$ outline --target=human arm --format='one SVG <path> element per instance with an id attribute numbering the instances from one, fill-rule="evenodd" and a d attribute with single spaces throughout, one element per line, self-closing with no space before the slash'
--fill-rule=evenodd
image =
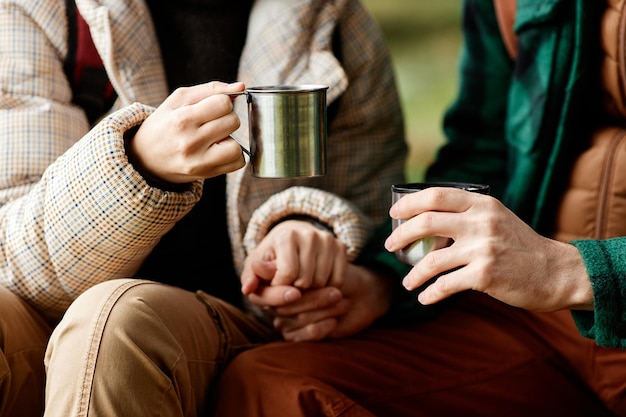
<path id="1" fill-rule="evenodd" d="M 272 227 L 293 214 L 304 215 L 328 227 L 345 244 L 349 262 L 359 259 L 364 247 L 376 229 L 386 222 L 390 196 L 389 185 L 406 181 L 403 174 L 407 148 L 403 134 L 402 114 L 389 52 L 376 23 L 357 1 L 348 1 L 339 5 L 326 4 L 314 13 L 303 9 L 297 17 L 283 12 L 266 20 L 266 26 L 247 34 L 254 36 L 248 42 L 242 57 L 240 78 L 248 85 L 263 85 L 280 83 L 293 84 L 316 82 L 328 83 L 328 143 L 327 147 L 328 173 L 322 177 L 275 181 L 255 178 L 240 171 L 230 176 L 229 208 L 235 221 L 231 224 L 231 240 L 235 249 L 235 261 L 241 271 L 246 253 L 236 249 L 247 225 L 243 242 L 248 254 Z M 354 207 L 352 218 L 348 222 L 344 217 L 332 215 L 334 205 L 324 198 L 320 204 L 309 197 L 317 192 L 326 192 Z M 282 201 L 271 210 L 263 210 L 264 202 L 276 198 Z M 257 211 L 263 211 L 263 215 L 256 217 Z"/>
<path id="2" fill-rule="evenodd" d="M 241 243 L 253 213 L 274 194 L 287 193 L 283 201 L 293 203 L 291 207 L 300 207 L 295 198 L 306 198 L 306 194 L 291 195 L 290 189 L 303 187 L 329 192 L 355 206 L 364 226 L 365 235 L 354 245 L 348 244 L 348 251 L 360 251 L 369 233 L 387 220 L 390 184 L 404 181 L 403 171 L 407 154 L 407 147 L 404 137 L 402 114 L 390 54 L 378 27 L 359 2 L 351 0 L 340 4 L 322 3 L 319 10 L 305 3 L 266 17 L 258 29 L 248 33 L 249 37 L 241 59 L 239 78 L 249 86 L 262 85 L 322 83 L 328 85 L 328 106 L 327 173 L 321 177 L 274 180 L 253 177 L 247 169 L 229 175 L 228 206 L 231 226 L 230 230 L 237 269 L 241 271 L 245 254 Z M 244 142 L 247 135 L 245 100 L 236 100 L 236 105 L 241 107 L 242 128 L 237 132 Z M 265 222 L 271 225 L 279 221 L 272 212 Z M 309 217 L 325 223 L 317 213 L 307 213 Z M 254 10 L 263 8 L 264 1 L 256 4 Z M 316 211 L 323 211 L 326 207 L 320 204 Z M 281 211 L 285 217 L 294 214 Z"/>
<path id="3" fill-rule="evenodd" d="M 141 258 L 162 232 L 165 225 L 178 219 L 199 197 L 200 190 L 196 185 L 181 193 L 166 194 L 147 185 L 128 163 L 124 150 L 124 132 L 147 118 L 152 109 L 139 105 L 131 106 L 113 118 L 104 120 L 90 132 L 87 120 L 81 109 L 71 103 L 72 92 L 63 70 L 63 58 L 67 52 L 63 2 L 44 2 L 30 9 L 23 3 L 0 6 L 0 53 L 3 57 L 0 73 L 0 148 L 3 155 L 0 176 L 0 283 L 27 301 L 52 320 L 58 319 L 72 300 L 82 291 L 95 283 L 114 277 L 131 275 Z M 153 214 L 162 222 L 144 223 Z"/>
<path id="4" fill-rule="evenodd" d="M 496 94 L 500 89 L 491 90 L 487 80 L 469 71 L 463 71 L 464 85 L 475 83 L 480 87 L 456 103 L 462 110 L 474 106 L 488 98 L 490 105 L 497 106 L 507 97 L 509 111 L 497 120 L 503 120 L 502 143 L 508 142 L 509 152 L 501 160 L 509 159 L 509 172 L 496 176 L 477 177 L 474 181 L 500 184 L 507 178 L 508 184 L 504 194 L 495 187 L 498 197 L 536 229 L 549 233 L 554 220 L 553 207 L 570 172 L 567 158 L 575 157 L 582 147 L 586 147 L 597 108 L 591 109 L 588 97 L 597 93 L 598 83 L 589 80 L 589 75 L 595 80 L 596 58 L 587 60 L 586 51 L 596 51 L 598 39 L 588 36 L 591 30 L 579 29 L 574 33 L 571 23 L 574 19 L 561 19 L 559 13 L 570 13 L 569 7 L 588 19 L 576 19 L 577 24 L 596 26 L 592 5 L 587 9 L 562 1 L 536 14 L 523 14 L 523 18 L 517 21 L 516 28 L 520 43 L 520 53 L 514 75 L 506 75 L 512 86 L 508 94 Z M 624 347 L 623 339 L 624 329 L 621 319 L 624 315 L 620 260 L 624 250 L 621 239 L 607 241 L 588 240 L 571 242 L 567 245 L 547 240 L 537 241 L 537 247 L 547 255 L 551 255 L 550 264 L 555 268 L 572 271 L 566 279 L 574 280 L 572 289 L 584 287 L 585 303 L 572 313 L 582 334 L 595 339 L 599 345 Z M 469 58 L 501 70 L 495 71 L 503 74 L 501 64 L 503 53 L 495 48 L 469 46 L 465 51 L 475 58 Z M 484 122 L 453 116 L 462 113 L 453 107 L 452 116 L 448 118 L 446 132 L 450 132 L 453 139 L 458 130 L 469 136 L 475 132 L 474 124 Z M 442 158 L 430 179 L 452 174 L 454 180 L 467 179 L 454 165 L 455 161 L 442 152 Z M 471 20 L 470 28 L 480 27 L 481 36 L 475 39 L 495 39 L 499 34 L 492 17 L 491 24 L 478 26 Z M 475 16 L 493 16 L 489 2 L 484 2 Z M 558 287 L 563 280 L 552 276 L 552 285 Z M 559 43 L 547 38 L 558 31 Z M 460 153 L 457 167 L 465 167 Z M 543 25 L 545 30 L 537 31 L 537 25 Z M 495 77 L 496 87 L 502 81 Z M 549 294 L 548 301 L 557 295 Z M 576 302 L 560 303 L 565 306 Z"/>
<path id="5" fill-rule="evenodd" d="M 353 335 L 367 327 L 387 312 L 391 303 L 392 285 L 398 285 L 398 279 L 390 280 L 381 271 L 347 262 L 345 246 L 328 232 L 320 230 L 305 221 L 287 221 L 279 224 L 247 258 L 242 278 L 242 290 L 254 305 L 265 308 L 277 330 L 281 332 L 286 340 L 294 341 L 305 340 L 315 340 Z"/>
<path id="6" fill-rule="evenodd" d="M 22 297 L 52 320 L 57 320 L 72 300 L 90 286 L 108 279 L 133 275 L 143 260 L 163 235 L 194 206 L 201 194 L 201 181 L 193 181 L 175 191 L 152 186 L 128 159 L 126 146 L 132 130 L 146 121 L 154 111 L 153 107 L 136 103 L 106 117 L 91 129 L 81 109 L 71 103 L 72 92 L 63 72 L 63 57 L 67 51 L 63 3 L 44 1 L 40 6 L 28 11 L 23 3 L 0 8 L 0 51 L 5 59 L 0 66 L 0 123 L 3 127 L 0 137 L 0 148 L 4 157 L 0 179 L 0 283 Z M 152 78 L 142 97 L 158 97 L 152 85 L 159 81 Z M 142 90 L 134 84 L 127 89 L 137 92 Z M 142 77 L 132 77 L 132 81 L 145 82 Z M 235 146 L 236 158 L 242 158 L 239 149 Z"/>
<path id="7" fill-rule="evenodd" d="M 391 234 L 386 244 L 387 250 L 394 251 L 424 236 L 444 236 L 454 239 L 453 245 L 429 253 L 414 267 L 404 280 L 405 288 L 414 289 L 436 276 L 437 280 L 420 294 L 419 301 L 425 304 L 432 304 L 461 291 L 470 290 L 480 291 L 511 305 L 537 311 L 552 311 L 564 309 L 592 310 L 594 305 L 592 287 L 581 256 L 574 246 L 547 238 L 539 235 L 493 197 L 447 188 L 432 188 L 405 196 L 391 208 L 390 215 L 395 218 L 409 219 Z"/>
<path id="8" fill-rule="evenodd" d="M 272 249 L 268 251 L 258 249 L 264 247 L 271 249 L 274 237 L 289 236 L 297 232 L 307 236 L 307 231 L 319 235 L 336 250 L 327 252 L 327 256 L 317 259 L 328 266 L 338 260 L 343 264 L 347 257 L 339 252 L 346 247 L 328 232 L 312 226 L 307 222 L 294 222 L 288 221 L 275 226 L 291 231 L 287 233 L 276 233 L 272 230 L 257 249 L 253 250 L 246 261 L 247 266 L 242 277 L 244 290 L 252 303 L 263 308 L 274 324 L 287 340 L 319 340 L 325 338 L 349 336 L 364 329 L 375 322 L 393 324 L 429 317 L 434 309 L 419 305 L 415 294 L 404 290 L 399 282 L 408 271 L 408 267 L 400 262 L 383 248 L 382 243 L 390 230 L 390 223 L 381 228 L 361 252 L 359 257 L 345 267 L 345 275 L 328 279 L 325 287 L 304 289 L 289 285 L 274 285 L 272 279 L 276 272 L 274 258 L 276 251 Z M 275 247 L 288 247 L 287 252 L 294 252 L 292 238 L 282 244 L 278 240 Z M 249 278 L 256 282 L 252 293 L 246 283 Z M 309 256 L 309 251 L 296 251 L 302 256 Z M 289 223 L 295 225 L 294 229 L 287 228 Z M 309 242 L 313 240 L 305 237 L 302 241 Z M 315 246 L 319 249 L 319 241 Z"/>
<path id="9" fill-rule="evenodd" d="M 416 217 L 404 223 L 389 236 L 386 246 L 391 252 L 423 236 L 436 235 L 452 237 L 453 245 L 429 253 L 406 276 L 404 284 L 410 291 L 438 276 L 419 296 L 420 303 L 432 304 L 461 291 L 472 290 L 480 291 L 508 304 L 526 309 L 542 311 L 570 310 L 582 335 L 594 339 L 599 346 L 626 348 L 626 332 L 623 318 L 626 263 L 622 255 L 626 252 L 626 237 L 603 240 L 576 240 L 569 243 L 560 242 L 540 235 L 494 198 L 448 188 L 432 189 L 408 195 L 391 208 L 391 216 L 401 218 Z"/>
<path id="10" fill-rule="evenodd" d="M 124 132 L 147 118 L 152 109 L 136 104 L 123 109 L 101 122 L 41 172 L 41 176 L 27 193 L 4 203 L 0 209 L 0 227 L 2 234 L 0 256 L 0 278 L 2 285 L 21 296 L 51 319 L 57 319 L 77 296 L 92 285 L 110 279 L 133 275 L 143 260 L 162 236 L 196 203 L 201 193 L 201 183 L 195 182 L 179 192 L 166 191 L 149 185 L 138 171 L 129 163 L 125 153 Z M 19 139 L 18 135 L 5 134 L 4 138 L 10 142 Z"/>

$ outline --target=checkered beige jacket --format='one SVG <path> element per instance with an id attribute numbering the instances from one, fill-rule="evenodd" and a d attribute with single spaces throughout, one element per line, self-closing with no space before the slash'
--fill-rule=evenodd
<path id="1" fill-rule="evenodd" d="M 23 297 L 50 318 L 57 319 L 80 293 L 97 283 L 119 277 L 131 276 L 163 235 L 194 206 L 201 194 L 201 182 L 195 183 L 189 192 L 178 193 L 150 187 L 128 161 L 124 153 L 123 134 L 131 127 L 140 124 L 167 95 L 163 68 L 149 12 L 141 0 L 76 0 L 119 97 L 113 111 L 91 129 L 81 109 L 71 104 L 72 94 L 62 68 L 67 51 L 67 21 L 63 0 L 2 0 L 0 10 L 0 283 Z M 340 100 L 341 113 L 329 127 L 328 152 L 328 174 L 321 178 L 293 180 L 263 180 L 252 177 L 246 168 L 228 175 L 227 196 L 229 228 L 236 265 L 240 269 L 245 255 L 244 238 L 248 249 L 256 244 L 270 224 L 289 212 L 313 215 L 332 226 L 336 234 L 348 243 L 351 259 L 357 255 L 373 226 L 382 224 L 388 212 L 390 183 L 401 181 L 407 148 L 403 138 L 402 117 L 387 49 L 375 24 L 356 0 L 294 0 L 274 1 L 257 0 L 250 21 L 248 40 L 242 54 L 239 79 L 249 85 L 316 83 L 329 85 L 328 103 Z M 340 39 L 341 64 L 331 52 L 333 32 Z M 238 107 L 243 126 L 240 136 L 247 138 L 246 110 Z"/>

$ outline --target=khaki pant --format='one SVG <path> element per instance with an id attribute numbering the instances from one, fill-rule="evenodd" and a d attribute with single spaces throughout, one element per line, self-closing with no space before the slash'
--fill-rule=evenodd
<path id="1" fill-rule="evenodd" d="M 256 344 L 277 339 L 277 334 L 252 317 L 221 301 L 202 293 L 196 294 L 173 287 L 142 280 L 114 280 L 96 286 L 81 295 L 71 306 L 52 334 L 45 359 L 48 376 L 46 387 L 46 405 L 45 416 L 64 417 L 85 416 L 169 416 L 204 416 L 211 406 L 210 394 L 219 373 L 233 355 Z"/>

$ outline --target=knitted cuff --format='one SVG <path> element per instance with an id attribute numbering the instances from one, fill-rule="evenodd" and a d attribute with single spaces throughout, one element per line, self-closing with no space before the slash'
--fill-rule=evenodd
<path id="1" fill-rule="evenodd" d="M 300 216 L 312 219 L 327 227 L 333 234 L 347 246 L 347 253 L 348 261 L 354 261 L 366 243 L 368 236 L 368 232 L 371 228 L 369 223 L 356 207 L 339 197 L 331 193 L 317 189 L 297 186 L 289 188 L 272 196 L 268 200 L 255 210 L 248 224 L 243 243 L 247 253 L 254 249 L 274 226 L 280 222 L 295 216 Z"/>

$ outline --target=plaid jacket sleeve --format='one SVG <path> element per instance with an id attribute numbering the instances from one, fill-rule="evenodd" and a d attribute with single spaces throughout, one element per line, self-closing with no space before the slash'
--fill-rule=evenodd
<path id="1" fill-rule="evenodd" d="M 305 199 L 300 206 L 308 208 L 306 214 L 325 222 L 332 211 L 341 207 L 354 207 L 356 215 L 344 217 L 355 221 L 344 229 L 352 235 L 347 242 L 354 256 L 359 253 L 368 237 L 388 219 L 391 184 L 404 181 L 404 169 L 407 153 L 401 107 L 389 50 L 377 24 L 358 1 L 350 0 L 330 1 L 300 0 L 282 3 L 288 6 L 279 10 L 250 32 L 240 63 L 240 79 L 249 86 L 284 84 L 328 84 L 329 118 L 327 152 L 328 169 L 326 176 L 306 179 L 268 180 L 253 177 L 247 169 L 230 174 L 228 192 L 229 224 L 236 264 L 242 266 L 245 252 L 241 243 L 253 213 L 273 195 L 287 190 L 285 196 L 276 198 L 292 202 L 290 208 L 297 207 L 292 197 L 299 196 Z M 242 122 L 239 135 L 247 141 L 246 109 L 238 108 Z M 328 205 L 329 194 L 344 201 Z M 253 225 L 257 230 L 267 230 L 267 225 Z M 322 192 L 304 193 L 305 189 L 316 189 Z M 256 216 L 254 220 L 263 220 L 263 216 Z M 296 187 L 296 193 L 289 187 Z"/>
<path id="2" fill-rule="evenodd" d="M 64 77 L 61 58 L 66 54 L 65 12 L 61 2 L 33 2 L 20 2 L 27 10 L 15 4 L 0 7 L 0 189 L 0 284 L 21 296 L 51 319 L 59 318 L 71 301 L 87 288 L 101 281 L 133 274 L 139 263 L 168 229 L 194 205 L 201 192 L 199 184 L 193 184 L 188 191 L 181 193 L 166 192 L 150 187 L 128 162 L 124 150 L 124 133 L 147 117 L 153 108 L 137 104 L 129 106 L 106 118 L 90 131 L 82 111 L 71 104 L 71 92 Z"/>

